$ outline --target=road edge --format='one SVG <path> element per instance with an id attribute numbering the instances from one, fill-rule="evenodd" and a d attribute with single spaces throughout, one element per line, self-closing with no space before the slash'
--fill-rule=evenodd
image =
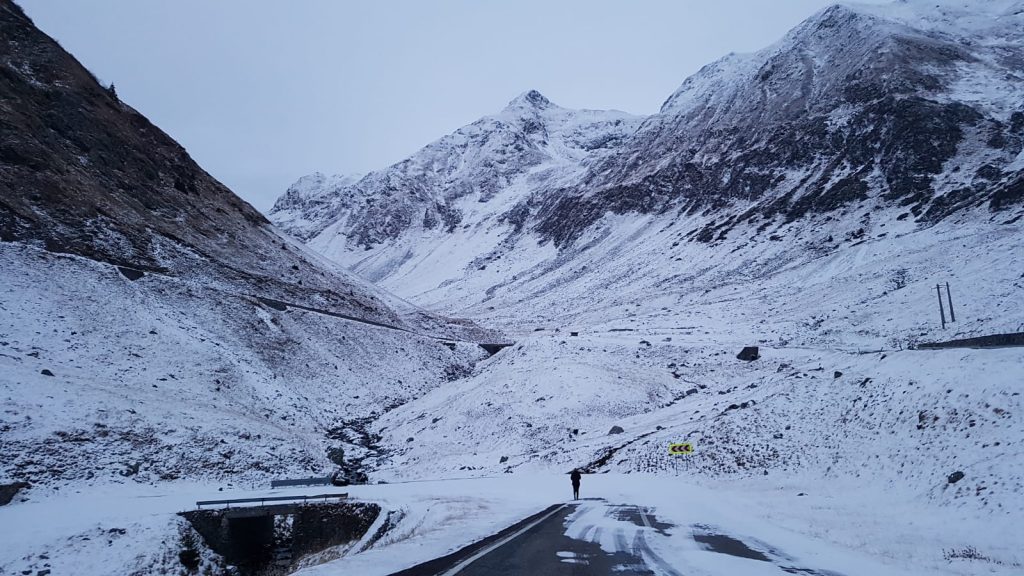
<path id="1" fill-rule="evenodd" d="M 449 554 L 413 566 L 391 574 L 388 576 L 434 576 L 452 568 L 465 559 L 470 557 L 490 545 L 516 532 L 531 523 L 565 505 L 564 502 L 550 506 L 534 514 L 529 516 L 502 530 Z"/>

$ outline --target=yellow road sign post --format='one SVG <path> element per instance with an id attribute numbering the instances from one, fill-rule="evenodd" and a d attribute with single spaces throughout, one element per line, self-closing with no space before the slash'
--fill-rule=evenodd
<path id="1" fill-rule="evenodd" d="M 694 451 L 693 445 L 690 443 L 673 443 L 669 445 L 669 455 L 688 455 L 693 453 Z"/>

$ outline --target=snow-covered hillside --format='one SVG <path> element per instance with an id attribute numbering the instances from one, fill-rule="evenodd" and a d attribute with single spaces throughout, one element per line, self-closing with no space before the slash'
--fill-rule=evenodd
<path id="1" fill-rule="evenodd" d="M 1019 418 L 1024 366 L 1021 349 L 924 351 L 909 349 L 923 342 L 1024 330 L 1024 75 L 1024 2 L 904 1 L 882 6 L 840 5 L 823 10 L 759 53 L 727 56 L 687 79 L 656 113 L 555 181 L 510 183 L 490 198 L 448 196 L 447 205 L 460 215 L 456 227 L 401 226 L 386 235 L 364 236 L 362 202 L 378 202 L 375 224 L 432 178 L 428 169 L 406 187 L 360 189 L 360 200 L 337 194 L 332 216 L 295 231 L 315 250 L 427 308 L 463 315 L 506 330 L 517 345 L 478 365 L 472 375 L 389 412 L 373 426 L 391 452 L 379 462 L 381 477 L 426 478 L 448 475 L 532 474 L 586 465 L 593 471 L 679 475 L 714 484 L 729 481 L 757 486 L 767 494 L 784 487 L 841 486 L 853 499 L 898 492 L 914 513 L 954 509 L 992 523 L 984 537 L 1012 564 L 1011 520 L 1024 514 L 1024 470 L 1019 466 L 1024 430 Z M 936 288 L 949 282 L 956 321 L 941 327 Z M 693 440 L 698 457 L 669 456 L 667 443 Z M 762 358 L 749 364 L 735 358 L 740 348 L 760 345 Z M 916 526 L 921 542 L 944 538 L 941 526 Z M 498 156 L 493 147 L 462 150 L 459 157 Z M 432 193 L 473 184 L 471 179 L 431 189 Z M 974 573 L 986 567 L 957 565 L 951 573 Z M 276 210 L 270 217 L 286 226 L 291 213 Z"/>
<path id="2" fill-rule="evenodd" d="M 617 249 L 598 239 L 614 232 L 615 215 L 629 215 L 687 228 L 677 242 L 714 244 L 728 237 L 800 241 L 788 234 L 800 228 L 818 230 L 835 239 L 851 234 L 882 234 L 882 225 L 908 232 L 969 213 L 996 226 L 1016 219 L 1024 198 L 1024 80 L 1018 63 L 1023 60 L 1024 6 L 1019 2 L 966 3 L 911 0 L 882 6 L 838 5 L 816 14 L 770 47 L 751 55 L 729 55 L 689 77 L 654 116 L 622 125 L 626 128 L 552 178 L 502 179 L 477 168 L 487 165 L 521 167 L 521 141 L 531 141 L 528 122 L 505 138 L 465 138 L 496 122 L 488 117 L 431 145 L 406 161 L 371 174 L 355 185 L 305 193 L 330 209 L 301 210 L 289 192 L 269 216 L 335 261 L 415 301 L 448 310 L 463 310 L 509 288 L 526 277 L 540 277 L 574 262 L 580 252 L 603 253 Z M 685 266 L 666 258 L 660 276 L 663 281 Z M 605 270 L 577 266 L 576 275 L 592 275 L 598 283 Z M 532 101 L 522 96 L 497 118 Z M 599 300 L 615 292 L 602 290 L 588 296 Z"/>
<path id="3" fill-rule="evenodd" d="M 583 261 L 580 266 L 604 266 L 603 282 L 557 270 L 546 277 L 509 288 L 523 300 L 495 296 L 491 320 L 505 325 L 519 344 L 480 365 L 472 377 L 390 412 L 380 423 L 387 442 L 399 448 L 394 461 L 397 473 L 431 476 L 448 467 L 471 466 L 491 473 L 598 462 L 611 448 L 619 449 L 599 469 L 673 472 L 711 477 L 811 474 L 823 478 L 856 477 L 865 465 L 874 469 L 866 488 L 890 481 L 946 503 L 970 496 L 967 506 L 1024 514 L 1024 471 L 1019 466 L 1024 430 L 1018 418 L 1024 360 L 1021 349 L 924 351 L 907 349 L 914 344 L 962 336 L 1020 331 L 1024 321 L 1024 257 L 1019 226 L 974 229 L 969 222 L 944 223 L 917 233 L 865 240 L 833 251 L 811 252 L 795 263 L 781 243 L 769 240 L 755 246 L 758 258 L 739 259 L 729 242 L 722 251 L 702 244 L 680 244 L 678 254 L 695 269 L 661 282 L 645 280 L 658 271 L 671 236 L 636 243 L 638 229 L 659 228 L 648 221 L 628 223 L 621 217 L 613 244 L 622 248 Z M 948 474 L 969 468 L 977 486 L 1002 486 L 992 493 L 939 490 Z M 673 459 L 662 449 L 669 441 L 691 438 L 705 447 L 694 461 Z M 951 284 L 956 321 L 941 329 L 935 285 Z M 762 359 L 748 364 L 735 358 L 742 346 L 761 346 Z M 605 303 L 587 300 L 602 289 L 617 293 Z M 442 444 L 444 457 L 418 448 Z M 626 430 L 620 435 L 607 435 L 616 424 Z M 811 238 L 789 250 L 806 250 Z M 868 452 L 853 446 L 870 443 Z"/>
<path id="4" fill-rule="evenodd" d="M 433 315 L 363 280 L 278 232 L 265 218 L 198 167 L 179 145 L 118 99 L 55 42 L 34 27 L 15 4 L 0 2 L 0 28 L 4 121 L 0 129 L 0 382 L 3 412 L 0 416 L 0 483 L 29 482 L 33 495 L 90 483 L 151 482 L 199 478 L 246 482 L 295 472 L 326 473 L 359 461 L 364 421 L 462 373 L 485 354 L 475 343 L 501 341 L 501 335 L 470 323 Z"/>
<path id="5" fill-rule="evenodd" d="M 134 489 L 172 491 L 198 483 L 206 493 L 233 487 L 264 485 L 276 477 L 342 475 L 356 480 L 381 453 L 373 448 L 368 423 L 381 414 L 467 372 L 487 353 L 477 344 L 502 342 L 502 335 L 471 323 L 432 314 L 365 281 L 279 232 L 264 217 L 197 166 L 183 148 L 107 89 L 54 41 L 38 30 L 14 3 L 0 0 L 0 109 L 0 426 L 0 483 L 5 511 L 91 490 L 127 494 Z M 6 526 L 17 526 L 25 538 L 7 539 L 0 555 L 0 573 L 142 574 L 167 572 L 181 521 L 166 511 L 140 522 L 136 516 L 117 527 L 102 527 L 142 510 L 115 500 L 106 506 L 72 504 L 64 519 L 0 520 Z"/>
<path id="6" fill-rule="evenodd" d="M 434 339 L 303 310 L 278 311 L 254 297 L 172 277 L 150 275 L 132 282 L 111 266 L 74 256 L 56 255 L 32 247 L 0 244 L 0 261 L 5 272 L 0 283 L 0 347 L 3 447 L 0 475 L 33 484 L 33 495 L 87 483 L 142 483 L 202 478 L 249 484 L 280 476 L 330 473 L 336 466 L 327 451 L 341 447 L 349 461 L 360 457 L 358 421 L 414 398 L 469 368 L 484 352 L 467 344 L 451 350 Z"/>

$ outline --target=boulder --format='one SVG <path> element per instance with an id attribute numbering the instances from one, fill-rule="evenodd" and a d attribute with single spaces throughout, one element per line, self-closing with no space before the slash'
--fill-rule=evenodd
<path id="1" fill-rule="evenodd" d="M 344 457 L 345 453 L 344 448 L 339 446 L 335 446 L 327 449 L 327 456 L 329 460 L 333 463 L 338 466 L 345 466 L 346 462 Z"/>
<path id="2" fill-rule="evenodd" d="M 624 432 L 623 428 L 617 425 L 616 425 L 612 427 L 608 433 L 608 435 L 611 435 L 620 434 Z"/>

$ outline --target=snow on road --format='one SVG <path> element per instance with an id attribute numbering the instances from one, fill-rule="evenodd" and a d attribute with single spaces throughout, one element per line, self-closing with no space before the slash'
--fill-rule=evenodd
<path id="1" fill-rule="evenodd" d="M 586 500 L 565 524 L 565 533 L 573 538 L 595 542 L 609 555 L 622 551 L 624 541 L 630 551 L 638 533 L 643 533 L 649 550 L 680 573 L 694 575 L 745 574 L 782 574 L 781 567 L 813 570 L 821 574 L 865 575 L 1016 574 L 1024 560 L 1017 545 L 1020 533 L 1015 518 L 980 519 L 965 511 L 928 508 L 916 504 L 907 492 L 866 489 L 865 482 L 780 482 L 773 480 L 698 482 L 692 479 L 638 474 L 610 474 L 585 475 L 580 496 L 601 501 Z M 511 474 L 494 478 L 355 487 L 352 494 L 403 510 L 406 516 L 392 534 L 373 549 L 299 572 L 303 575 L 388 574 L 456 550 L 557 502 L 572 502 L 568 476 L 547 474 Z M 770 562 L 741 558 L 706 549 L 694 534 L 725 534 L 768 556 Z M 994 561 L 945 560 L 944 552 L 974 546 Z M 620 506 L 642 508 L 653 527 L 639 526 L 635 520 L 616 513 Z M 649 567 L 658 566 L 649 558 L 645 558 Z"/>
<path id="2" fill-rule="evenodd" d="M 780 567 L 813 570 L 820 574 L 867 575 L 954 574 L 1020 574 L 1019 527 L 1014 518 L 979 519 L 965 510 L 923 508 L 905 493 L 868 489 L 863 482 L 758 480 L 707 482 L 651 475 L 610 473 L 584 476 L 582 494 L 585 499 L 564 525 L 566 536 L 599 545 L 606 554 L 639 550 L 648 566 L 657 568 L 656 557 L 682 574 L 781 574 Z M 58 494 L 0 508 L 0 525 L 17 528 L 4 530 L 5 547 L 0 548 L 0 574 L 18 574 L 27 569 L 100 576 L 150 570 L 177 550 L 178 511 L 193 509 L 195 500 L 309 493 L 310 489 L 256 490 L 197 483 L 177 483 L 158 486 L 107 485 Z M 537 473 L 470 479 L 424 481 L 347 487 L 352 498 L 376 502 L 399 521 L 383 538 L 361 553 L 345 546 L 310 557 L 298 574 L 324 576 L 338 574 L 384 575 L 448 554 L 558 502 L 572 502 L 567 475 Z M 710 534 L 737 540 L 770 560 L 738 557 L 708 549 L 696 536 Z M 974 546 L 993 561 L 945 560 L 944 552 Z M 644 547 L 635 545 L 642 536 Z"/>

